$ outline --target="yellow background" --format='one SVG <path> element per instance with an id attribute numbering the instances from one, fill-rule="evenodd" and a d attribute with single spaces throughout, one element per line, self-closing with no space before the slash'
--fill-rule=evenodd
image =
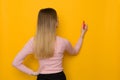
<path id="1" fill-rule="evenodd" d="M 64 71 L 68 80 L 120 80 L 120 31 L 120 0 L 0 0 L 0 80 L 36 80 L 36 76 L 30 76 L 16 69 L 12 66 L 12 62 L 19 50 L 21 50 L 24 45 L 28 40 L 30 37 L 34 35 L 35 31 L 38 12 L 41 8 L 50 7 L 55 8 L 58 14 L 59 18 L 59 28 L 57 28 L 57 33 L 58 35 L 68 39 L 71 43 L 74 46 L 78 40 L 79 37 L 81 33 L 81 29 L 82 21 L 85 20 L 88 25 L 88 30 L 85 36 L 82 47 L 79 53 L 80 54 L 76 56 L 72 56 L 67 53 L 66 52 L 64 58 L 63 63 Z M 25 65 L 34 70 L 37 70 L 38 64 L 36 59 L 31 55 L 30 55 L 25 58 Z"/>

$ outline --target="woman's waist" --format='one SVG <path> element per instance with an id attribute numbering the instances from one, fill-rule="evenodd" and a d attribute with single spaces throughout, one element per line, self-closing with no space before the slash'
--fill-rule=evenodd
<path id="1" fill-rule="evenodd" d="M 40 69 L 38 72 L 41 74 L 52 74 L 57 73 L 63 71 L 63 68 L 56 68 L 52 69 Z"/>

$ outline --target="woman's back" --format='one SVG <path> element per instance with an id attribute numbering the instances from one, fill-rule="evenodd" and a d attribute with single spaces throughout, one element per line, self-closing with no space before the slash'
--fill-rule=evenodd
<path id="1" fill-rule="evenodd" d="M 50 58 L 44 59 L 40 59 L 39 62 L 40 66 L 38 70 L 40 73 L 54 73 L 59 72 L 63 70 L 62 64 L 62 60 L 64 55 L 63 55 L 65 48 L 65 43 L 63 38 L 58 36 L 56 38 L 55 47 L 54 56 Z"/>
<path id="2" fill-rule="evenodd" d="M 63 54 L 65 50 L 66 48 L 67 50 L 66 43 L 67 39 L 65 39 L 59 36 L 56 36 L 55 49 L 53 57 L 45 59 L 40 59 L 39 61 L 40 67 L 39 65 L 38 72 L 41 73 L 54 73 L 59 72 L 63 70 L 62 63 Z M 21 50 L 19 51 L 15 58 L 13 62 L 13 65 L 18 68 L 22 71 L 28 74 L 32 74 L 33 71 L 22 64 L 23 61 L 25 57 L 29 54 L 34 53 L 33 50 L 33 45 L 34 37 L 31 37 Z M 71 47 L 70 45 L 69 47 Z"/>

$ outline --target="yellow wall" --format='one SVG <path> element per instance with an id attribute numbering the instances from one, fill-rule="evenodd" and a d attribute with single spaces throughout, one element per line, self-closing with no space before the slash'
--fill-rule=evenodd
<path id="1" fill-rule="evenodd" d="M 37 16 L 39 9 L 46 7 L 52 7 L 56 9 L 58 13 L 60 23 L 59 27 L 57 31 L 57 34 L 68 39 L 72 44 L 74 46 L 78 39 L 80 35 L 82 21 L 85 20 L 88 25 L 88 32 L 86 33 L 82 48 L 81 49 L 78 56 L 70 56 L 69 54 L 65 53 L 64 59 L 63 61 L 63 65 L 67 80 L 120 80 L 120 46 L 119 48 L 120 42 L 120 0 L 0 0 L 0 58 L 0 80 L 36 80 L 36 76 L 30 76 L 12 67 L 12 62 L 15 56 L 22 48 L 29 38 L 34 35 L 36 26 Z M 31 55 L 29 55 L 25 60 L 25 65 L 34 70 L 38 70 L 37 69 L 38 64 L 36 59 Z"/>

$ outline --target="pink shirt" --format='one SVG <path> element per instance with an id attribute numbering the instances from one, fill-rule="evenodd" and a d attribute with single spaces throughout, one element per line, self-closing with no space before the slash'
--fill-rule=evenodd
<path id="1" fill-rule="evenodd" d="M 66 39 L 59 36 L 57 36 L 56 44 L 55 47 L 56 45 L 55 49 L 54 56 L 50 58 L 46 59 L 42 59 L 38 60 L 38 61 L 40 65 L 38 69 L 38 72 L 42 74 L 50 73 L 54 73 L 59 72 L 63 70 L 62 64 L 62 60 L 64 55 L 64 51 L 68 51 L 67 52 L 74 55 L 75 54 L 77 54 L 81 46 L 82 40 L 82 38 L 79 39 L 78 42 L 74 48 L 72 46 L 70 42 Z M 33 50 L 33 43 L 34 37 L 31 37 L 21 50 L 19 51 L 14 60 L 12 64 L 13 64 L 13 66 L 22 71 L 28 74 L 32 74 L 33 73 L 33 69 L 32 71 L 31 69 L 27 67 L 23 64 L 22 63 L 25 57 L 30 54 L 34 53 Z"/>

